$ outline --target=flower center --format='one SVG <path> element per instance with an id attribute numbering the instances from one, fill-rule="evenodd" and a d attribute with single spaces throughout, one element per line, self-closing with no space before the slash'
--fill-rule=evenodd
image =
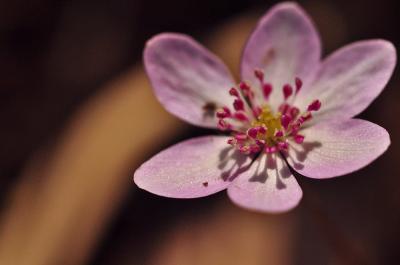
<path id="1" fill-rule="evenodd" d="M 233 112 L 229 107 L 225 106 L 217 111 L 216 115 L 218 119 L 218 129 L 225 131 L 231 131 L 232 136 L 228 141 L 228 143 L 244 154 L 252 154 L 262 152 L 269 153 L 273 153 L 281 151 L 287 151 L 289 147 L 289 139 L 293 140 L 296 144 L 302 144 L 304 140 L 304 136 L 299 133 L 302 126 L 308 121 L 312 119 L 312 112 L 320 110 L 321 102 L 317 100 L 312 101 L 308 106 L 307 110 L 301 113 L 299 109 L 293 105 L 295 97 L 302 87 L 302 82 L 300 78 L 295 78 L 295 89 L 289 84 L 285 84 L 282 88 L 284 99 L 275 113 L 268 103 L 269 97 L 273 89 L 272 85 L 264 81 L 264 74 L 259 70 L 255 70 L 255 75 L 259 81 L 263 97 L 256 97 L 259 93 L 255 94 L 253 90 L 246 82 L 241 82 L 237 88 L 234 87 L 229 90 L 230 95 L 234 97 L 233 108 Z"/>

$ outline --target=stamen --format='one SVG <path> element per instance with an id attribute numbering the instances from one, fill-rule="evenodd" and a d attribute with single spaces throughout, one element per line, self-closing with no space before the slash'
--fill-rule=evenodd
<path id="1" fill-rule="evenodd" d="M 311 112 L 307 112 L 301 116 L 297 119 L 296 123 L 299 127 L 306 121 L 311 119 L 312 117 L 312 116 Z"/>
<path id="2" fill-rule="evenodd" d="M 275 137 L 279 137 L 277 138 L 282 137 L 283 137 L 284 133 L 283 135 L 283 131 L 280 130 L 275 133 Z"/>
<path id="3" fill-rule="evenodd" d="M 264 126 L 259 126 L 258 129 L 258 133 L 263 134 L 265 134 L 267 132 L 267 128 Z"/>
<path id="4" fill-rule="evenodd" d="M 257 139 L 255 140 L 256 144 L 263 146 L 265 145 L 265 140 L 261 140 Z"/>
<path id="5" fill-rule="evenodd" d="M 245 154 L 249 154 L 250 152 L 250 147 L 248 146 L 241 146 L 239 149 L 239 151 Z"/>
<path id="6" fill-rule="evenodd" d="M 273 89 L 272 85 L 268 83 L 266 83 L 262 85 L 263 93 L 265 99 L 268 100 L 271 93 Z"/>
<path id="7" fill-rule="evenodd" d="M 258 132 L 258 128 L 254 127 L 253 127 L 249 129 L 248 128 L 247 135 L 254 139 L 257 137 Z"/>
<path id="8" fill-rule="evenodd" d="M 220 130 L 228 130 L 232 128 L 232 125 L 225 121 L 226 120 L 221 119 L 218 121 L 218 125 L 217 125 Z"/>
<path id="9" fill-rule="evenodd" d="M 249 120 L 247 116 L 244 112 L 239 111 L 234 113 L 234 118 L 240 121 L 246 121 L 248 122 Z"/>
<path id="10" fill-rule="evenodd" d="M 257 153 L 261 150 L 260 146 L 259 146 L 255 144 L 253 145 L 251 145 L 250 148 L 250 152 L 253 153 Z"/>
<path id="11" fill-rule="evenodd" d="M 290 105 L 286 103 L 282 103 L 284 104 L 281 104 L 279 108 L 279 112 L 283 113 L 281 114 L 286 114 L 289 110 L 290 109 Z"/>
<path id="12" fill-rule="evenodd" d="M 237 140 L 233 138 L 231 138 L 227 140 L 227 143 L 230 145 L 236 145 L 237 144 Z"/>
<path id="13" fill-rule="evenodd" d="M 229 94 L 232 96 L 239 97 L 239 93 L 236 88 L 232 87 L 229 91 Z"/>
<path id="14" fill-rule="evenodd" d="M 296 107 L 292 107 L 289 112 L 291 117 L 294 118 L 296 118 L 300 112 L 300 110 Z"/>
<path id="15" fill-rule="evenodd" d="M 239 85 L 239 87 L 241 90 L 244 96 L 249 102 L 248 102 L 251 107 L 252 105 L 252 100 L 254 97 L 254 93 L 251 88 L 247 83 L 243 82 L 242 81 Z"/>
<path id="16" fill-rule="evenodd" d="M 285 129 L 285 130 L 287 129 L 289 125 L 292 120 L 290 116 L 288 115 L 282 115 L 281 119 L 281 123 L 282 125 Z"/>
<path id="17" fill-rule="evenodd" d="M 254 73 L 256 77 L 260 82 L 261 83 L 263 83 L 264 79 L 264 74 L 262 70 L 258 69 L 257 68 L 254 72 Z"/>
<path id="18" fill-rule="evenodd" d="M 269 154 L 275 153 L 277 150 L 276 146 L 266 146 L 265 148 L 265 152 Z"/>
<path id="19" fill-rule="evenodd" d="M 243 82 L 240 82 L 239 87 L 242 91 L 242 92 L 247 93 L 247 91 L 250 91 L 250 87 L 247 83 Z"/>
<path id="20" fill-rule="evenodd" d="M 229 117 L 231 117 L 231 111 L 228 109 L 230 108 L 224 107 L 223 108 L 219 110 L 216 112 L 216 116 L 221 119 Z"/>
<path id="21" fill-rule="evenodd" d="M 297 94 L 300 90 L 302 87 L 303 83 L 301 79 L 297 77 L 295 79 L 296 90 L 295 92 L 296 96 Z"/>
<path id="22" fill-rule="evenodd" d="M 254 108 L 252 109 L 254 117 L 258 117 L 262 112 L 262 108 L 258 106 L 254 106 L 256 107 L 252 107 Z"/>
<path id="23" fill-rule="evenodd" d="M 321 102 L 319 100 L 315 100 L 308 106 L 307 111 L 317 111 L 319 110 L 321 106 Z"/>
<path id="24" fill-rule="evenodd" d="M 304 136 L 299 134 L 295 135 L 294 138 L 295 142 L 299 144 L 303 143 L 304 139 Z"/>
<path id="25" fill-rule="evenodd" d="M 290 132 L 291 130 L 291 135 L 293 135 L 293 136 L 297 134 L 299 130 L 301 125 L 300 124 L 296 122 L 295 124 L 291 125 L 291 129 Z"/>
<path id="26" fill-rule="evenodd" d="M 233 103 L 234 109 L 237 111 L 243 111 L 244 109 L 244 102 L 240 99 L 235 99 Z"/>
<path id="27" fill-rule="evenodd" d="M 283 87 L 283 92 L 285 101 L 292 95 L 293 91 L 293 89 L 291 85 L 287 84 L 286 83 Z"/>
<path id="28" fill-rule="evenodd" d="M 239 133 L 235 135 L 235 139 L 238 141 L 242 141 L 247 140 L 247 135 L 243 133 Z"/>
<path id="29" fill-rule="evenodd" d="M 277 146 L 278 144 L 278 149 L 281 150 L 287 150 L 289 146 L 287 142 L 281 142 L 283 141 L 279 142 L 278 142 Z"/>

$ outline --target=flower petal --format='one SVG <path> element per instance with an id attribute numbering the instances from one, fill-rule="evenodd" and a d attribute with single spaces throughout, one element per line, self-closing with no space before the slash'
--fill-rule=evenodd
<path id="1" fill-rule="evenodd" d="M 327 58 L 322 64 L 315 81 L 309 88 L 305 87 L 299 94 L 297 103 L 301 109 L 305 109 L 310 102 L 314 99 L 319 99 L 322 103 L 321 110 L 314 114 L 319 119 L 326 119 L 334 117 L 336 119 L 345 119 L 353 117 L 361 112 L 378 96 L 385 86 L 391 76 L 395 66 L 396 60 L 396 52 L 394 47 L 390 42 L 382 40 L 368 40 L 353 43 L 340 49 Z"/>
<path id="2" fill-rule="evenodd" d="M 225 105 L 230 105 L 233 101 L 228 92 L 230 87 L 234 86 L 234 81 L 225 65 L 219 59 L 190 37 L 182 34 L 164 33 L 154 37 L 147 42 L 144 52 L 144 64 L 155 93 L 158 99 L 168 111 L 180 118 L 192 124 L 212 128 L 216 127 L 217 122 L 215 118 L 215 108 Z"/>
<path id="3" fill-rule="evenodd" d="M 388 147 L 390 143 L 390 138 L 388 132 L 383 128 L 373 123 L 358 119 L 350 119 L 350 120 L 339 122 L 324 122 L 305 129 L 301 132 L 305 137 L 305 142 L 301 145 L 297 145 L 293 143 L 289 149 L 288 163 L 298 172 L 308 177 L 321 179 L 339 176 L 355 171 L 369 164 L 383 153 Z"/>
<path id="4" fill-rule="evenodd" d="M 250 169 L 240 175 L 233 181 L 232 185 L 228 187 L 228 195 L 235 204 L 248 209 L 264 212 L 285 212 L 295 207 L 299 202 L 302 197 L 302 191 L 296 180 L 290 171 L 284 160 L 279 155 L 274 159 L 269 155 L 261 155 L 253 164 Z"/>
<path id="5" fill-rule="evenodd" d="M 190 139 L 177 144 L 159 153 L 143 164 L 134 174 L 134 181 L 139 187 L 157 195 L 176 198 L 192 198 L 206 196 L 217 192 L 224 189 L 231 184 L 230 175 L 244 167 L 249 163 L 250 157 L 236 153 L 227 143 L 228 137 L 212 136 L 207 136 Z"/>
<path id="6" fill-rule="evenodd" d="M 321 46 L 319 36 L 312 22 L 304 10 L 295 3 L 282 3 L 275 6 L 260 20 L 256 28 L 250 37 L 245 47 L 242 59 L 241 69 L 242 79 L 247 80 L 255 85 L 258 84 L 254 76 L 254 69 L 256 68 L 264 70 L 267 81 L 272 83 L 274 87 L 272 94 L 270 98 L 270 103 L 276 108 L 283 100 L 282 87 L 285 83 L 289 83 L 293 84 L 296 76 L 303 80 L 304 85 L 308 85 L 317 69 L 319 65 L 321 50 Z"/>

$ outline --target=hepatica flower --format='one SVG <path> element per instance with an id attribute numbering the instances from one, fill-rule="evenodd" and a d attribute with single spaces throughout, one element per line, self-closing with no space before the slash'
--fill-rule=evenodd
<path id="1" fill-rule="evenodd" d="M 390 141 L 387 131 L 381 127 L 368 121 L 352 118 L 366 108 L 382 90 L 388 81 L 395 67 L 396 53 L 392 43 L 382 40 L 369 40 L 356 42 L 340 49 L 321 61 L 321 46 L 318 34 L 310 18 L 296 3 L 282 3 L 275 6 L 261 19 L 244 47 L 241 63 L 241 83 L 235 82 L 225 65 L 220 60 L 191 38 L 183 34 L 167 33 L 158 35 L 149 40 L 144 50 L 144 64 L 157 98 L 169 112 L 192 124 L 223 131 L 217 135 L 194 138 L 177 144 L 161 152 L 146 162 L 135 172 L 134 181 L 141 188 L 158 195 L 176 198 L 192 198 L 206 196 L 226 189 L 231 200 L 238 205 L 252 210 L 268 212 L 283 212 L 295 207 L 302 197 L 302 190 L 292 174 L 292 169 L 309 178 L 324 179 L 347 174 L 368 165 L 388 148 Z"/>

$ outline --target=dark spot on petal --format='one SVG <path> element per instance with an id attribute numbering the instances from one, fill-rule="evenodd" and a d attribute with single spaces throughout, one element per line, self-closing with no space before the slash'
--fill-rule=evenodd
<path id="1" fill-rule="evenodd" d="M 263 59 L 262 62 L 263 66 L 267 66 L 269 64 L 275 59 L 276 55 L 276 53 L 274 49 L 269 49 L 266 53 L 266 54 Z"/>
<path id="2" fill-rule="evenodd" d="M 204 117 L 211 117 L 215 116 L 215 112 L 217 108 L 217 105 L 213 102 L 208 102 L 202 107 L 204 111 Z"/>
<path id="3" fill-rule="evenodd" d="M 204 182 L 202 183 L 204 187 L 208 187 L 208 182 Z"/>

